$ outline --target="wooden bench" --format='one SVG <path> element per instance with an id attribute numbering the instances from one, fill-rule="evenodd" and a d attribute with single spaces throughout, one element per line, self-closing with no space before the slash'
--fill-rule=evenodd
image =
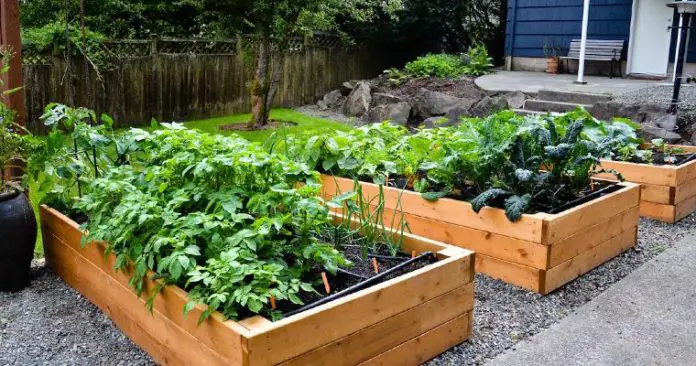
<path id="1" fill-rule="evenodd" d="M 588 61 L 601 61 L 610 62 L 611 65 L 610 78 L 613 78 L 615 65 L 618 65 L 619 76 L 622 77 L 620 60 L 623 52 L 624 44 L 624 40 L 587 40 L 585 60 Z M 571 41 L 568 56 L 560 57 L 561 63 L 561 69 L 563 69 L 563 60 L 579 60 L 580 56 L 581 40 L 577 39 Z"/>

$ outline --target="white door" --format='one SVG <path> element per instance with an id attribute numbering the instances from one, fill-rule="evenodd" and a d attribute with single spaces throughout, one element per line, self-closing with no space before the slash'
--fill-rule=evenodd
<path id="1" fill-rule="evenodd" d="M 628 53 L 627 74 L 666 77 L 668 68 L 671 37 L 671 28 L 673 17 L 673 9 L 665 6 L 672 0 L 634 0 L 630 39 Z"/>

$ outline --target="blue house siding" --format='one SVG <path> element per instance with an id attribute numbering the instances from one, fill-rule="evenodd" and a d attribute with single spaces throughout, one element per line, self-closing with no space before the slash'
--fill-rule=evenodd
<path id="1" fill-rule="evenodd" d="M 506 55 L 517 57 L 544 57 L 544 44 L 554 45 L 563 48 L 562 53 L 567 52 L 567 48 L 571 40 L 579 38 L 581 33 L 582 13 L 583 0 L 508 0 L 508 17 L 506 43 Z M 588 37 L 596 39 L 619 39 L 629 41 L 632 7 L 632 0 L 591 0 L 588 30 Z"/>
<path id="2" fill-rule="evenodd" d="M 696 28 L 691 30 L 687 51 L 687 56 L 686 58 L 688 62 L 696 62 Z M 674 62 L 674 58 L 676 51 L 676 39 L 677 33 L 673 32 L 671 45 L 670 50 L 670 62 Z M 675 13 L 674 19 L 673 26 L 677 27 L 679 18 Z M 692 21 L 692 26 L 696 26 L 696 21 Z"/>

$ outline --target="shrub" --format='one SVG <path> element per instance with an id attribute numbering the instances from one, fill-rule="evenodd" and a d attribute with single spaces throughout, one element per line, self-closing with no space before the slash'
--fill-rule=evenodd
<path id="1" fill-rule="evenodd" d="M 429 55 L 419 57 L 414 61 L 408 63 L 405 67 L 406 72 L 412 76 L 418 78 L 434 76 L 434 77 L 451 78 L 460 76 L 464 73 L 465 63 L 460 57 L 448 54 L 427 54 Z"/>
<path id="2" fill-rule="evenodd" d="M 468 64 L 464 68 L 464 74 L 471 76 L 481 76 L 490 73 L 493 66 L 493 59 L 489 56 L 487 48 L 483 45 L 477 45 L 474 47 L 470 48 L 467 55 L 468 59 Z"/>

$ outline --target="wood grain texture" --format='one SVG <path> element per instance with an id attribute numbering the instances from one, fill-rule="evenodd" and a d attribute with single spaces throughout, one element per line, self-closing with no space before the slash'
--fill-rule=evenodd
<path id="1" fill-rule="evenodd" d="M 476 272 L 485 274 L 493 278 L 536 292 L 541 292 L 544 287 L 544 275 L 545 271 L 531 267 L 510 262 L 497 258 L 476 253 Z"/>
<path id="2" fill-rule="evenodd" d="M 615 257 L 625 251 L 635 246 L 637 239 L 637 226 L 631 229 L 602 243 L 559 265 L 552 268 L 546 272 L 546 280 L 541 292 L 547 294 L 573 280 L 583 274 Z"/>
<path id="3" fill-rule="evenodd" d="M 379 322 L 469 283 L 473 280 L 468 277 L 472 260 L 469 256 L 464 258 L 451 258 L 384 283 L 371 287 L 363 292 L 354 294 L 289 318 L 275 322 L 267 328 L 262 328 L 248 338 L 249 360 L 250 365 L 275 364 L 298 356 L 307 351 L 327 344 L 336 339 L 344 337 L 370 325 Z M 298 337 L 297 334 L 312 334 L 312 337 Z M 285 346 L 279 348 L 279 343 Z"/>
<path id="4" fill-rule="evenodd" d="M 420 193 L 392 188 L 384 188 L 385 209 L 400 211 L 401 207 L 410 214 L 421 217 L 489 232 L 493 232 L 510 237 L 533 242 L 541 242 L 543 221 L 547 214 L 524 215 L 519 222 L 510 222 L 502 210 L 488 207 L 482 209 L 478 214 L 474 212 L 468 202 L 445 198 L 432 202 L 423 199 Z M 323 175 L 323 195 L 328 196 L 343 192 L 354 191 L 354 181 L 347 179 Z M 361 182 L 364 197 L 367 202 L 376 203 L 380 191 L 379 186 L 371 183 Z"/>
<path id="5" fill-rule="evenodd" d="M 618 214 L 636 206 L 640 201 L 640 185 L 632 183 L 622 183 L 623 188 L 618 191 L 600 198 L 570 209 L 552 217 L 548 221 L 547 231 L 544 232 L 543 244 L 552 245 L 577 233 L 582 231 L 584 228 L 601 223 Z"/>
<path id="6" fill-rule="evenodd" d="M 518 286 L 542 293 L 546 288 L 546 272 L 552 268 L 593 249 L 613 237 L 637 228 L 641 187 L 633 183 L 621 183 L 620 189 L 604 196 L 557 214 L 524 215 L 522 225 L 516 226 L 506 218 L 503 210 L 488 208 L 479 215 L 474 214 L 468 203 L 451 199 L 441 199 L 432 203 L 423 199 L 420 194 L 388 187 L 382 188 L 373 184 L 361 182 L 363 194 L 373 212 L 379 203 L 377 199 L 381 193 L 384 200 L 384 225 L 405 220 L 408 224 L 408 230 L 417 235 L 476 251 L 476 271 Z M 323 197 L 330 199 L 340 193 L 355 190 L 355 181 L 323 175 Z M 499 215 L 503 217 L 506 224 L 500 224 Z"/>
<path id="7" fill-rule="evenodd" d="M 232 359 L 225 358 L 169 319 L 156 308 L 150 315 L 145 306 L 145 301 L 141 299 L 129 288 L 124 286 L 79 253 L 49 232 L 45 237 L 47 261 L 51 267 L 63 280 L 82 294 L 109 316 L 124 333 L 153 357 L 159 364 L 176 365 L 201 364 L 212 365 L 239 364 L 240 358 Z"/>
<path id="8" fill-rule="evenodd" d="M 472 311 L 417 337 L 402 344 L 380 355 L 360 364 L 362 366 L 390 366 L 394 365 L 407 366 L 415 366 L 420 365 L 435 357 L 446 350 L 455 346 L 463 342 L 472 336 L 473 316 Z"/>
<path id="9" fill-rule="evenodd" d="M 633 230 L 638 224 L 640 216 L 640 211 L 638 206 L 620 213 L 613 217 L 596 225 L 589 227 L 573 236 L 555 244 L 550 247 L 550 253 L 549 262 L 546 268 L 552 268 L 564 262 L 585 252 L 609 239 L 627 231 Z"/>
<path id="10" fill-rule="evenodd" d="M 128 284 L 129 273 L 113 271 L 115 256 L 104 256 L 100 243 L 91 243 L 83 248 L 79 245 L 81 234 L 79 226 L 58 212 L 44 206 L 41 213 L 48 262 L 65 281 L 82 293 L 99 307 L 135 342 L 145 349 L 160 364 L 183 365 L 195 364 L 216 365 L 268 365 L 282 363 L 298 356 L 305 360 L 328 360 L 349 350 L 356 363 L 378 356 L 414 339 L 428 339 L 429 352 L 441 352 L 452 346 L 453 337 L 438 339 L 423 336 L 447 323 L 466 315 L 469 322 L 473 307 L 474 254 L 470 251 L 407 234 L 405 247 L 413 250 L 436 252 L 440 260 L 436 263 L 302 313 L 274 322 L 258 316 L 236 322 L 223 320 L 219 313 L 198 326 L 196 321 L 203 307 L 198 305 L 188 316 L 183 316 L 183 307 L 187 300 L 187 294 L 179 288 L 168 285 L 155 300 L 153 314 L 147 312 L 144 299 L 137 296 Z M 425 354 L 421 349 L 400 350 L 415 359 Z M 156 285 L 148 280 L 144 291 L 147 295 Z M 456 333 L 461 337 L 467 337 L 471 331 Z"/>
<path id="11" fill-rule="evenodd" d="M 696 211 L 696 203 L 692 199 L 696 194 L 696 161 L 692 161 L 680 166 L 658 165 L 641 164 L 626 162 L 607 161 L 603 159 L 602 166 L 620 171 L 627 181 L 642 184 L 641 201 L 641 216 L 669 223 L 675 223 Z M 696 152 L 696 146 L 669 145 L 674 148 L 679 148 L 691 153 Z M 615 178 L 605 174 L 596 177 L 610 179 Z"/>
<path id="12" fill-rule="evenodd" d="M 110 68 L 101 70 L 102 84 L 93 69 L 88 67 L 90 77 L 85 77 L 84 59 L 76 58 L 71 63 L 72 83 L 77 104 L 95 110 L 98 114 L 107 113 L 115 119 L 115 127 L 124 127 L 148 125 L 152 118 L 162 121 L 181 121 L 225 116 L 249 112 L 251 105 L 251 97 L 248 86 L 253 79 L 255 58 L 242 49 L 235 54 L 202 55 L 182 54 L 159 54 L 142 57 L 114 60 Z M 306 52 L 291 53 L 285 59 L 274 107 L 292 107 L 316 103 L 326 93 L 338 87 L 346 80 L 356 80 L 374 77 L 391 64 L 391 57 L 378 49 L 367 47 L 349 49 L 341 48 L 307 47 Z M 63 82 L 66 68 L 65 59 L 53 57 L 47 65 L 23 65 L 24 76 L 16 84 L 25 86 L 24 93 L 15 94 L 26 98 L 28 128 L 35 133 L 45 133 L 47 129 L 39 119 L 46 105 L 51 102 L 67 102 L 67 83 Z"/>
<path id="13" fill-rule="evenodd" d="M 309 352 L 282 364 L 299 366 L 306 365 L 348 366 L 358 364 L 386 352 L 403 343 L 403 339 L 412 339 L 472 311 L 474 303 L 474 285 L 471 283 L 466 285 L 389 318 L 383 321 L 362 329 L 343 338 Z"/>

